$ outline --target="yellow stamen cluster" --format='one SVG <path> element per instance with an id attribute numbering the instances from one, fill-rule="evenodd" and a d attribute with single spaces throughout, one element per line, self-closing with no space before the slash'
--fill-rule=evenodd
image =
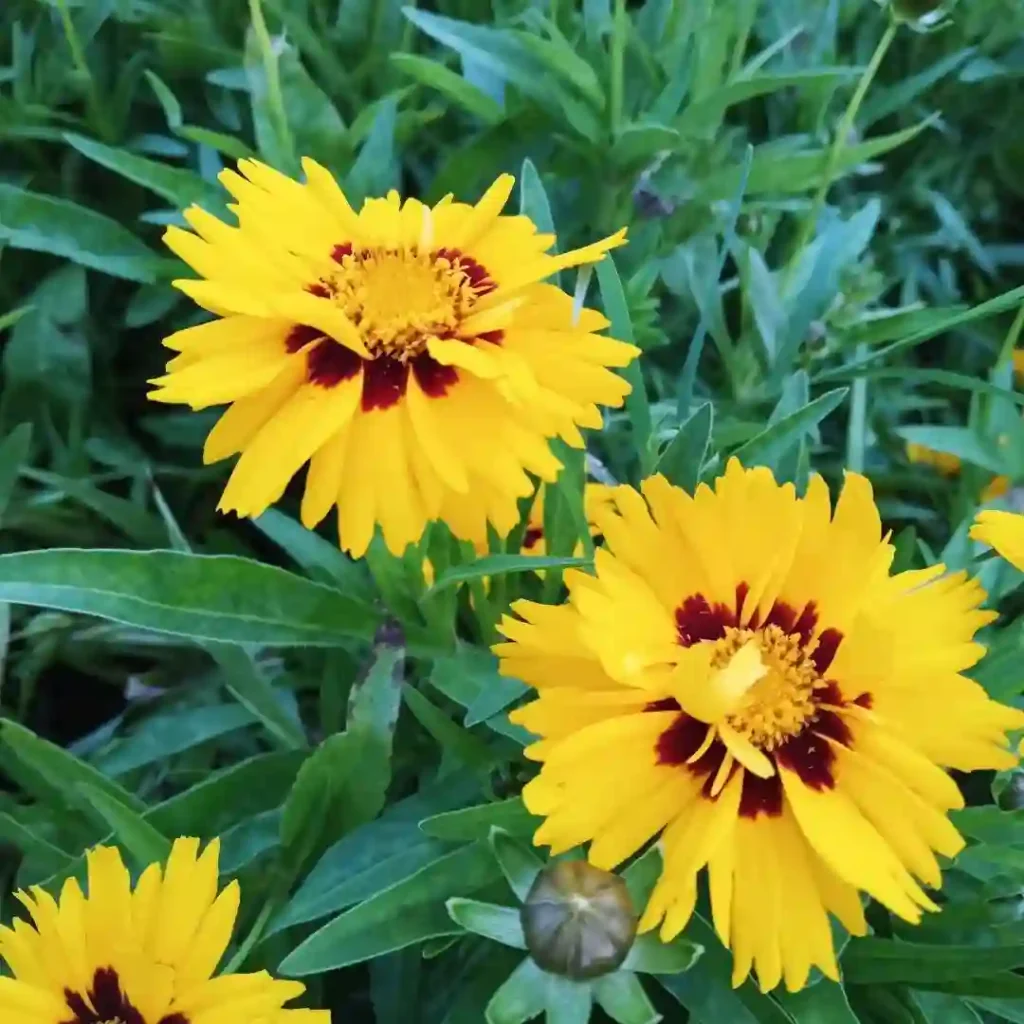
<path id="1" fill-rule="evenodd" d="M 814 716 L 817 707 L 812 693 L 825 685 L 801 640 L 773 624 L 760 629 L 728 628 L 724 637 L 716 643 L 713 664 L 716 668 L 724 667 L 743 646 L 753 640 L 757 643 L 768 671 L 748 691 L 738 709 L 727 717 L 727 724 L 759 749 L 771 751 L 781 745 L 786 739 L 799 733 L 807 721 Z"/>
<path id="2" fill-rule="evenodd" d="M 454 260 L 417 251 L 378 248 L 342 255 L 335 270 L 320 280 L 331 297 L 359 329 L 372 356 L 389 356 L 403 363 L 422 354 L 430 337 L 451 337 L 478 297 L 465 271 Z"/>

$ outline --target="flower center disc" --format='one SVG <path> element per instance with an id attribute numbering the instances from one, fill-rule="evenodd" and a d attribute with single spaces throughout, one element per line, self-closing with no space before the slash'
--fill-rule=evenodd
<path id="1" fill-rule="evenodd" d="M 758 748 L 771 751 L 799 732 L 818 713 L 813 691 L 826 688 L 828 684 L 820 677 L 808 650 L 802 643 L 800 637 L 787 633 L 774 624 L 756 630 L 728 627 L 723 638 L 715 642 L 714 666 L 723 668 L 736 652 L 752 639 L 758 644 L 768 672 L 749 689 L 739 707 L 727 719 L 728 724 Z"/>
<path id="2" fill-rule="evenodd" d="M 372 355 L 390 357 L 404 363 L 422 354 L 431 337 L 446 338 L 454 336 L 461 321 L 466 317 L 481 291 L 459 255 L 378 249 L 335 254 L 338 266 L 323 282 L 331 296 L 359 328 Z"/>

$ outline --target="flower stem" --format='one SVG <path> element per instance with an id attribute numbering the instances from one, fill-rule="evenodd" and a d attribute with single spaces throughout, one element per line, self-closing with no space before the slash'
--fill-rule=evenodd
<path id="1" fill-rule="evenodd" d="M 793 251 L 788 277 L 814 232 L 819 217 L 823 208 L 831 185 L 863 101 L 898 30 L 898 23 L 891 19 L 864 72 L 836 130 L 827 158 L 824 174 L 810 209 L 802 222 L 796 245 Z"/>
<path id="2" fill-rule="evenodd" d="M 612 28 L 610 56 L 609 109 L 610 126 L 613 139 L 617 136 L 622 127 L 623 109 L 624 61 L 628 23 L 628 16 L 626 8 L 626 0 L 615 0 L 614 18 Z"/>
<path id="3" fill-rule="evenodd" d="M 62 25 L 75 67 L 84 80 L 87 92 L 86 102 L 92 124 L 99 135 L 109 140 L 113 138 L 113 134 L 100 98 L 98 88 L 89 68 L 82 43 L 70 13 L 66 0 L 56 0 Z"/>
<path id="4" fill-rule="evenodd" d="M 291 164 L 296 165 L 296 157 L 293 140 L 288 122 L 281 86 L 278 58 L 274 51 L 274 45 L 267 26 L 263 11 L 262 0 L 248 0 L 252 26 L 260 51 L 266 81 L 267 97 L 270 113 L 274 121 L 280 146 Z"/>
<path id="5" fill-rule="evenodd" d="M 261 937 L 266 926 L 277 905 L 276 900 L 268 899 L 264 904 L 252 926 L 224 969 L 224 974 L 232 974 L 238 972 Z"/>

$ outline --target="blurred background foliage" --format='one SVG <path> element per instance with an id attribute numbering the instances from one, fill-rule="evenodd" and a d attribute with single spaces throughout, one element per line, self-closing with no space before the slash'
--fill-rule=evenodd
<path id="1" fill-rule="evenodd" d="M 911 21 L 890 32 L 888 11 L 871 0 L 440 0 L 415 6 L 384 0 L 6 0 L 0 9 L 0 706 L 0 863 L 11 886 L 76 872 L 84 847 L 112 833 L 140 863 L 182 832 L 225 836 L 224 871 L 243 875 L 248 964 L 275 967 L 323 924 L 293 967 L 315 977 L 313 998 L 343 1019 L 430 1024 L 474 1022 L 515 960 L 486 940 L 465 938 L 443 909 L 446 898 L 484 893 L 511 902 L 486 836 L 493 824 L 527 837 L 532 823 L 514 796 L 525 774 L 520 735 L 501 713 L 520 693 L 480 646 L 504 600 L 522 590 L 557 596 L 559 577 L 505 576 L 493 590 L 424 592 L 417 551 L 398 563 L 371 551 L 368 571 L 339 554 L 331 530 L 309 535 L 296 524 L 293 499 L 252 525 L 214 512 L 226 468 L 201 466 L 201 443 L 212 417 L 147 405 L 145 380 L 162 371 L 161 337 L 202 318 L 168 284 L 183 268 L 161 248 L 160 232 L 190 202 L 223 212 L 218 170 L 251 153 L 292 174 L 306 153 L 328 165 L 354 199 L 395 188 L 434 201 L 449 192 L 474 200 L 500 171 L 518 174 L 520 207 L 568 246 L 629 224 L 631 244 L 591 280 L 571 281 L 643 347 L 643 387 L 591 445 L 589 468 L 600 477 L 633 481 L 657 467 L 691 489 L 735 452 L 801 484 L 812 466 L 837 482 L 844 467 L 869 472 L 903 569 L 940 558 L 958 568 L 974 558 L 965 530 L 985 488 L 999 478 L 997 502 L 1014 506 L 1024 475 L 1024 441 L 1013 361 L 1024 298 L 1024 2 L 963 0 L 937 32 Z M 974 804 L 958 822 L 973 842 L 950 875 L 948 910 L 913 934 L 875 911 L 876 938 L 852 942 L 844 959 L 846 991 L 822 984 L 796 1000 L 732 991 L 713 935 L 690 935 L 709 948 L 693 970 L 647 987 L 661 1013 L 692 1022 L 1024 1022 L 1023 811 L 997 811 L 990 778 L 963 780 Z M 979 572 L 1003 613 L 977 677 L 1002 700 L 1019 693 L 1021 574 L 991 560 Z M 585 468 L 574 462 L 548 507 L 549 551 L 570 555 L 577 539 L 571 511 Z M 908 442 L 953 457 L 938 467 L 909 458 Z M 995 779 L 995 800 L 1017 806 L 1017 780 Z M 878 70 L 856 110 L 848 105 L 873 62 Z M 457 558 L 432 537 L 430 555 L 440 567 Z M 375 629 L 386 609 L 403 627 Z"/>

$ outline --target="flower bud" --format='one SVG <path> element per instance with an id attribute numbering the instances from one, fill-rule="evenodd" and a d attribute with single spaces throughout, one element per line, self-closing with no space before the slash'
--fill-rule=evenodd
<path id="1" fill-rule="evenodd" d="M 897 21 L 908 24 L 912 28 L 923 31 L 938 27 L 946 21 L 950 10 L 954 5 L 955 0 L 890 0 L 889 5 L 892 14 Z"/>
<path id="2" fill-rule="evenodd" d="M 618 876 L 595 867 L 584 861 L 561 861 L 547 866 L 539 873 L 521 909 L 521 918 L 527 949 L 534 960 L 543 970 L 578 981 L 596 978 L 618 969 L 626 958 L 636 936 L 638 917 L 625 883 Z"/>

